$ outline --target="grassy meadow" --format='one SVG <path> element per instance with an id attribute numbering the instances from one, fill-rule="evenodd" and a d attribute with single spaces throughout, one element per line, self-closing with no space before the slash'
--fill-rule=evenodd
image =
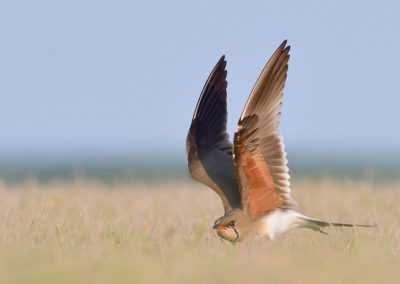
<path id="1" fill-rule="evenodd" d="M 381 183 L 324 178 L 318 179 L 300 178 L 292 181 L 293 195 L 300 205 L 299 211 L 310 216 L 335 221 L 376 224 L 374 229 L 360 228 L 328 229 L 328 236 L 305 230 L 295 230 L 280 236 L 273 242 L 266 239 L 233 245 L 220 240 L 211 229 L 214 220 L 223 214 L 222 206 L 216 194 L 201 184 L 185 180 L 170 181 L 165 183 L 148 184 L 134 181 L 107 183 L 77 177 L 74 181 L 56 181 L 44 183 L 32 180 L 16 184 L 0 183 L 0 283 L 238 283 L 400 283 L 400 180 Z"/>

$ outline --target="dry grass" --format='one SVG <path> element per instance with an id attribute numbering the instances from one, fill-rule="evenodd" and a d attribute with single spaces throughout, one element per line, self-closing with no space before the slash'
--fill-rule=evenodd
<path id="1" fill-rule="evenodd" d="M 196 183 L 180 182 L 151 186 L 132 182 L 110 185 L 82 180 L 69 183 L 57 182 L 45 185 L 31 182 L 16 186 L 0 184 L 0 283 L 147 283 L 152 282 L 173 283 L 177 282 L 192 283 L 223 282 L 230 283 L 344 283 L 400 283 L 400 183 L 377 185 L 361 182 L 327 180 L 317 181 L 303 179 L 294 181 L 293 191 L 295 199 L 300 203 L 299 211 L 310 216 L 339 221 L 349 221 L 361 223 L 377 223 L 378 227 L 374 229 L 329 229 L 329 236 L 303 230 L 292 231 L 280 237 L 274 242 L 267 240 L 248 242 L 236 246 L 220 241 L 210 228 L 214 220 L 222 214 L 221 202 L 212 191 Z"/>

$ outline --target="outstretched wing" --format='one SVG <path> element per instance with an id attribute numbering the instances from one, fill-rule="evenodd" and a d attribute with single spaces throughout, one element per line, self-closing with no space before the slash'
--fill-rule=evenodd
<path id="1" fill-rule="evenodd" d="M 234 164 L 239 182 L 239 189 L 241 196 L 242 209 L 253 219 L 266 215 L 278 207 L 292 207 L 297 203 L 290 197 L 289 179 L 286 156 L 281 136 L 278 130 L 282 95 L 287 74 L 290 46 L 286 47 L 286 41 L 284 41 L 275 52 L 263 70 L 250 95 L 236 129 L 234 140 Z"/>
<path id="2" fill-rule="evenodd" d="M 236 175 L 233 165 L 232 154 L 232 145 L 229 140 L 229 137 L 226 131 L 227 117 L 226 90 L 227 84 L 226 77 L 227 73 L 225 69 L 226 63 L 224 56 L 222 56 L 211 73 L 203 89 L 196 107 L 187 138 L 186 147 L 187 160 L 190 174 L 193 178 L 210 187 L 219 195 L 222 200 L 225 211 L 233 208 L 240 207 L 240 197 Z"/>

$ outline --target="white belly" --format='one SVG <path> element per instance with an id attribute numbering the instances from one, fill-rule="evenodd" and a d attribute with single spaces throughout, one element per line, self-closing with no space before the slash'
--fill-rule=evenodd
<path id="1" fill-rule="evenodd" d="M 257 237 L 268 236 L 272 241 L 277 234 L 283 233 L 295 227 L 298 219 L 299 213 L 293 210 L 289 209 L 279 209 L 279 208 L 274 211 L 268 215 L 264 217 L 259 221 L 260 223 L 256 232 L 254 232 Z"/>

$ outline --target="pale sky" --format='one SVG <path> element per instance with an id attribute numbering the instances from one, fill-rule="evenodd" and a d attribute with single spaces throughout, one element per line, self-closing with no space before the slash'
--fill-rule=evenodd
<path id="1" fill-rule="evenodd" d="M 400 90 L 400 5 L 397 1 L 124 1 L 0 1 L 0 153 L 46 153 L 50 155 L 67 153 L 142 153 L 151 152 L 184 153 L 185 139 L 192 115 L 203 85 L 213 67 L 222 54 L 226 54 L 228 73 L 228 92 L 229 130 L 232 136 L 235 126 L 249 94 L 261 70 L 279 44 L 286 38 L 292 49 L 282 111 L 281 130 L 287 147 L 293 151 L 328 151 L 332 150 L 359 151 L 396 150 L 400 144 Z"/>

